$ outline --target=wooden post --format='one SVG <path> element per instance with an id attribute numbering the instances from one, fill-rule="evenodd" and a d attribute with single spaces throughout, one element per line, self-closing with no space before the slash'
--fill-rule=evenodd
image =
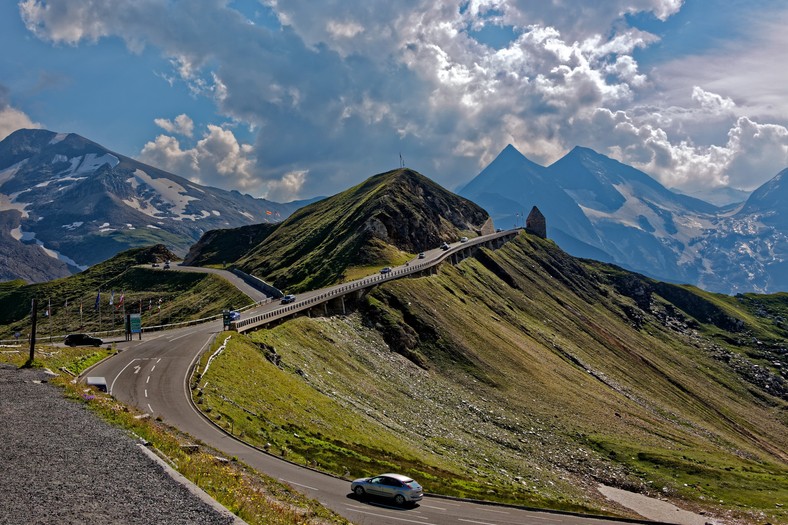
<path id="1" fill-rule="evenodd" d="M 32 365 L 34 358 L 35 347 L 36 337 L 37 315 L 37 299 L 32 299 L 31 324 L 30 346 L 29 355 L 29 364 Z"/>

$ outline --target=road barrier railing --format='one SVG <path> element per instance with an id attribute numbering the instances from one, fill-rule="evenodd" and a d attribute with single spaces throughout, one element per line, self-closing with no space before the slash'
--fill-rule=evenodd
<path id="1" fill-rule="evenodd" d="M 347 283 L 327 288 L 321 293 L 310 298 L 243 319 L 231 323 L 231 327 L 237 331 L 244 332 L 304 310 L 308 309 L 338 297 L 385 282 L 420 272 L 444 262 L 450 256 L 469 248 L 495 240 L 515 236 L 519 230 L 515 229 L 475 238 L 451 247 L 437 257 L 429 261 L 394 268 L 390 272 L 366 277 Z"/>

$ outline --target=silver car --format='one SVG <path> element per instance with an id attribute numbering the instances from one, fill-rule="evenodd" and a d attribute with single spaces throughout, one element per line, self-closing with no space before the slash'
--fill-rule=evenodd
<path id="1" fill-rule="evenodd" d="M 408 477 L 400 474 L 387 473 L 372 477 L 356 479 L 351 484 L 351 489 L 357 497 L 362 498 L 368 495 L 393 499 L 396 504 L 401 506 L 407 503 L 415 503 L 423 499 L 423 489 L 420 484 Z"/>

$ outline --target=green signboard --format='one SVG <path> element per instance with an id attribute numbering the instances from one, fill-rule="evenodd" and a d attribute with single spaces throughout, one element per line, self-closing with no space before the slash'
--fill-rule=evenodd
<path id="1" fill-rule="evenodd" d="M 141 314 L 129 314 L 130 330 L 131 333 L 142 333 L 141 318 Z"/>

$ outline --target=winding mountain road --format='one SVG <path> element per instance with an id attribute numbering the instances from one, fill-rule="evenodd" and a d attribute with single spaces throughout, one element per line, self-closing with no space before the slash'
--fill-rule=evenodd
<path id="1" fill-rule="evenodd" d="M 119 353 L 90 370 L 90 376 L 105 376 L 111 394 L 120 400 L 163 420 L 227 455 L 236 457 L 253 468 L 289 484 L 299 491 L 315 498 L 344 517 L 358 524 L 393 525 L 413 524 L 424 525 L 507 525 L 536 524 L 540 525 L 617 523 L 616 521 L 553 513 L 528 511 L 516 508 L 429 497 L 413 508 L 404 508 L 358 499 L 350 493 L 350 482 L 287 462 L 235 439 L 209 422 L 192 404 L 188 382 L 194 364 L 222 329 L 221 321 L 213 321 L 199 325 L 145 334 L 144 340 L 118 341 Z M 282 308 L 279 302 L 261 305 L 247 314 L 254 316 Z M 432 250 L 422 262 L 445 258 L 447 250 Z M 318 291 L 300 296 L 305 299 L 318 296 L 326 290 Z M 456 243 L 450 251 L 464 247 Z"/>

